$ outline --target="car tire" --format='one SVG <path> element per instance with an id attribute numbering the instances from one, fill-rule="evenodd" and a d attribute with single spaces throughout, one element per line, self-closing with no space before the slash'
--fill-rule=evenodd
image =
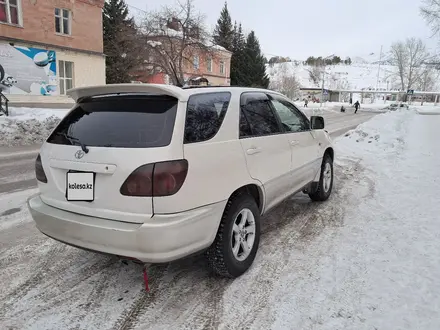
<path id="1" fill-rule="evenodd" d="M 215 240 L 206 253 L 209 265 L 216 274 L 224 277 L 235 278 L 246 272 L 252 264 L 255 258 L 258 249 L 260 237 L 260 214 L 259 209 L 254 199 L 249 194 L 243 193 L 239 193 L 231 198 L 226 205 Z M 246 252 L 243 247 L 245 243 L 249 248 L 250 242 L 252 245 Z M 253 238 L 251 233 L 253 229 Z M 239 246 L 237 250 L 237 243 Z"/>
<path id="2" fill-rule="evenodd" d="M 333 177 L 334 179 L 333 170 L 333 161 L 329 154 L 325 154 L 322 161 L 320 179 L 316 191 L 312 193 L 309 193 L 309 197 L 314 201 L 326 201 L 331 194 L 333 186 Z"/>

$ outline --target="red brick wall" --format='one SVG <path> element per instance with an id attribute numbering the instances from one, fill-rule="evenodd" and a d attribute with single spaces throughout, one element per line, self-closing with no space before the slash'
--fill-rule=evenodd
<path id="1" fill-rule="evenodd" d="M 0 24 L 0 36 L 52 45 L 60 46 L 103 53 L 102 20 L 102 8 L 105 0 L 19 0 L 21 2 L 23 27 L 18 27 L 5 24 Z M 71 35 L 67 36 L 55 34 L 55 22 L 54 9 L 56 8 L 68 9 L 72 11 Z"/>
<path id="2" fill-rule="evenodd" d="M 214 52 L 214 54 L 207 54 L 201 51 L 198 53 L 199 57 L 199 70 L 194 69 L 193 61 L 185 63 L 184 72 L 189 75 L 194 76 L 206 76 L 221 77 L 230 78 L 230 69 L 231 53 Z M 212 72 L 208 72 L 207 63 L 208 58 L 212 58 Z M 224 61 L 224 74 L 220 73 L 220 61 Z"/>

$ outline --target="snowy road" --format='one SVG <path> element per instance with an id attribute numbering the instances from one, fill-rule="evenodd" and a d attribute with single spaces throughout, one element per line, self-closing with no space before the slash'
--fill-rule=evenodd
<path id="1" fill-rule="evenodd" d="M 34 178 L 34 163 L 38 146 L 16 147 L 9 148 L 0 146 L 0 193 L 12 192 L 36 187 L 36 181 Z M 331 111 L 323 111 L 322 113 L 316 112 L 317 115 L 323 115 L 326 122 L 326 129 L 332 133 L 332 138 L 342 134 L 348 130 L 369 119 L 377 113 L 360 112 L 355 115 L 351 113 L 342 114 Z M 313 115 L 313 109 L 306 110 L 306 115 Z"/>

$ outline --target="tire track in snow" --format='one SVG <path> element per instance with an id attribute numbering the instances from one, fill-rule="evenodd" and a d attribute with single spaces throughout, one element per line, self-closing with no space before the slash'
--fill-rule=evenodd
<path id="1" fill-rule="evenodd" d="M 30 290 L 36 286 L 47 276 L 46 272 L 50 263 L 55 259 L 56 259 L 57 255 L 62 254 L 66 248 L 66 246 L 61 244 L 56 244 L 55 246 L 51 246 L 50 251 L 46 254 L 44 259 L 38 264 L 36 273 L 32 275 L 22 284 L 21 284 L 14 290 L 4 299 L 5 303 L 0 310 L 0 320 L 5 316 L 7 311 L 23 298 Z M 8 302 L 8 300 L 12 300 L 12 302 Z"/>
<path id="2" fill-rule="evenodd" d="M 13 314 L 9 312 L 24 298 L 29 295 L 26 299 L 49 302 L 51 303 L 39 307 L 38 312 L 42 313 L 49 310 L 65 301 L 66 297 L 63 294 L 82 284 L 90 278 L 101 273 L 115 264 L 119 260 L 115 257 L 110 257 L 84 251 L 56 242 L 52 240 L 46 239 L 46 243 L 50 243 L 50 248 L 49 252 L 43 254 L 42 262 L 33 267 L 37 272 L 29 272 L 30 277 L 27 278 L 24 283 L 20 284 L 3 299 L 3 304 L 0 310 L 0 320 L 8 314 L 8 318 L 13 318 L 20 314 L 20 310 Z M 95 283 L 95 287 L 89 294 L 89 300 L 94 303 L 106 286 L 106 279 L 104 275 Z M 30 295 L 30 292 L 38 287 L 39 289 L 35 295 Z M 76 264 L 79 261 L 85 261 L 79 268 Z"/>
<path id="3" fill-rule="evenodd" d="M 82 310 L 74 318 L 80 320 L 94 308 L 98 306 L 100 301 L 99 298 L 105 289 L 109 286 L 107 273 L 103 271 L 108 270 L 118 262 L 118 258 L 117 257 L 97 255 L 93 254 L 91 257 L 81 269 L 70 272 L 68 271 L 75 266 L 70 263 L 61 271 L 63 275 L 58 275 L 53 278 L 53 282 L 57 283 L 62 288 L 59 293 L 49 292 L 44 291 L 34 297 L 44 301 L 50 300 L 51 304 L 40 308 L 38 312 L 42 313 L 48 311 L 52 308 L 62 303 L 65 299 L 64 293 L 69 291 L 82 285 L 93 277 L 99 274 L 101 275 L 98 280 L 94 283 L 93 288 L 88 294 L 86 299 L 87 303 L 82 306 Z M 65 273 L 74 273 L 71 277 L 67 279 L 62 277 Z"/>
<path id="4" fill-rule="evenodd" d="M 139 297 L 126 312 L 123 313 L 117 321 L 113 329 L 121 330 L 125 330 L 132 329 L 133 325 L 135 324 L 140 313 L 150 305 L 154 303 L 157 298 L 158 293 L 157 289 L 151 291 L 147 293 L 143 288 L 139 294 Z M 153 268 L 155 270 L 151 272 L 152 269 L 148 268 L 149 276 L 149 287 L 155 287 L 157 283 L 160 283 L 160 279 L 165 275 L 166 270 L 166 266 L 160 265 Z"/>
<path id="5" fill-rule="evenodd" d="M 123 330 L 132 329 L 146 324 L 153 325 L 160 323 L 163 315 L 157 310 L 173 310 L 175 314 L 182 314 L 179 325 L 179 329 L 193 329 L 194 324 L 210 329 L 217 329 L 220 322 L 220 316 L 213 312 L 222 309 L 221 299 L 225 288 L 231 280 L 214 276 L 211 273 L 207 268 L 204 256 L 197 256 L 166 265 L 153 265 L 148 270 L 151 291 L 148 293 L 143 290 L 139 293 L 139 297 L 131 307 L 124 313 L 120 317 L 112 329 Z M 194 310 L 187 309 L 186 300 L 191 301 L 191 305 L 198 305 L 203 306 L 202 313 L 196 315 Z M 147 321 L 141 319 L 142 316 L 148 315 L 151 310 L 155 311 Z M 184 323 L 187 316 L 190 316 L 193 321 L 186 327 Z M 167 326 L 161 329 L 170 329 Z M 159 329 L 156 325 L 155 329 Z"/>
<path id="6" fill-rule="evenodd" d="M 325 203 L 311 203 L 306 196 L 294 196 L 293 201 L 286 201 L 262 219 L 262 234 L 259 253 L 252 268 L 240 278 L 233 280 L 224 279 L 213 276 L 206 268 L 203 258 L 197 257 L 163 266 L 154 266 L 150 268 L 150 276 L 153 280 L 151 284 L 152 292 L 148 294 L 140 291 L 138 300 L 121 317 L 115 325 L 114 329 L 152 328 L 157 329 L 201 329 L 236 328 L 246 329 L 255 328 L 269 328 L 273 321 L 271 315 L 271 300 L 270 293 L 280 276 L 287 271 L 294 271 L 290 258 L 293 250 L 306 248 L 308 242 L 321 234 L 327 226 L 337 227 L 343 225 L 344 206 L 339 205 L 350 196 L 349 181 L 358 175 L 362 170 L 359 164 L 354 164 L 347 170 L 337 165 L 335 177 L 337 184 L 331 198 Z M 229 302 L 228 296 L 234 297 L 233 304 L 238 305 L 234 315 L 235 323 L 231 318 L 231 311 L 227 311 Z M 232 284 L 240 288 L 231 293 Z M 171 314 L 182 314 L 179 318 Z"/>
<path id="7" fill-rule="evenodd" d="M 274 320 L 271 311 L 272 306 L 269 293 L 274 289 L 274 285 L 285 272 L 291 267 L 288 263 L 292 256 L 292 251 L 307 248 L 308 242 L 317 237 L 328 227 L 338 227 L 343 225 L 342 220 L 345 212 L 340 203 L 334 203 L 335 200 L 344 200 L 350 195 L 349 180 L 338 166 L 336 180 L 341 186 L 336 188 L 329 201 L 322 203 L 304 202 L 309 198 L 305 195 L 293 198 L 296 203 L 289 201 L 284 202 L 281 207 L 268 214 L 265 222 L 274 222 L 275 224 L 270 226 L 268 231 L 262 233 L 262 251 L 265 255 L 260 268 L 253 284 L 252 300 L 254 304 L 245 312 L 241 314 L 245 316 L 236 328 L 242 329 L 253 329 L 270 328 Z M 361 171 L 359 164 L 355 164 L 354 171 Z M 273 263 L 269 260 L 279 260 Z"/>

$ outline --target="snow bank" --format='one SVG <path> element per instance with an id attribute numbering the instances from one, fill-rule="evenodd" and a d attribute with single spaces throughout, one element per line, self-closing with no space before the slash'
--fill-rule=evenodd
<path id="1" fill-rule="evenodd" d="M 6 146 L 29 145 L 38 144 L 44 141 L 53 129 L 66 114 L 70 110 L 66 109 L 54 109 L 32 108 L 18 108 L 10 107 L 10 116 L 0 116 L 0 146 Z"/>
<path id="2" fill-rule="evenodd" d="M 401 110 L 391 111 L 376 116 L 367 122 L 360 125 L 355 129 L 348 132 L 335 140 L 335 144 L 338 151 L 345 155 L 349 156 L 358 157 L 362 155 L 365 160 L 374 162 L 377 157 L 382 157 L 390 154 L 394 154 L 398 149 L 403 147 L 406 134 L 406 123 L 414 116 L 418 113 L 414 110 L 409 110 L 403 109 Z"/>
<path id="3" fill-rule="evenodd" d="M 424 115 L 440 115 L 440 106 L 436 106 L 431 105 L 427 106 L 421 106 L 415 107 L 418 113 Z"/>
<path id="4" fill-rule="evenodd" d="M 437 141 L 440 117 L 429 118 L 418 115 L 417 109 L 408 111 L 402 110 L 379 115 L 336 141 L 337 156 L 344 172 L 351 173 L 350 168 L 360 168 L 358 177 L 354 176 L 350 194 L 346 200 L 348 206 L 345 210 L 344 226 L 331 240 L 328 256 L 320 260 L 318 273 L 321 284 L 316 290 L 320 295 L 310 301 L 321 307 L 315 311 L 322 326 L 295 327 L 291 328 L 343 329 L 440 329 L 440 320 L 438 312 L 440 292 L 439 278 L 440 272 L 438 253 L 440 246 L 440 230 L 438 224 L 440 184 L 438 166 L 440 162 L 440 146 Z M 340 310 L 335 318 L 327 310 Z M 357 165 L 350 163 L 350 159 L 356 161 Z"/>

